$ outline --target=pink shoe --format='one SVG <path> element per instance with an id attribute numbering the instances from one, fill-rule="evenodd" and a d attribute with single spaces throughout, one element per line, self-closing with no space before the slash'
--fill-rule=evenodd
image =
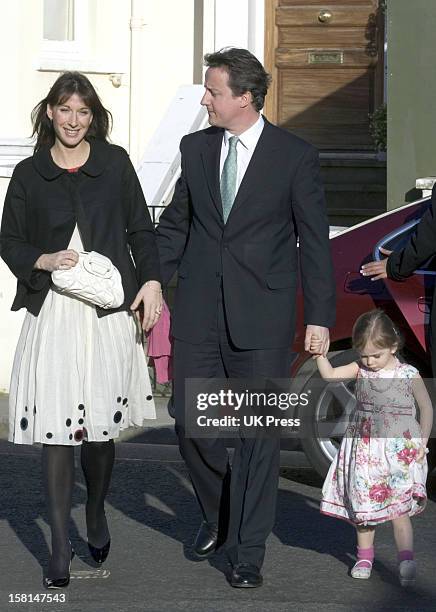
<path id="1" fill-rule="evenodd" d="M 371 574 L 372 566 L 372 562 L 366 559 L 358 560 L 351 570 L 351 577 L 359 579 L 369 579 Z"/>

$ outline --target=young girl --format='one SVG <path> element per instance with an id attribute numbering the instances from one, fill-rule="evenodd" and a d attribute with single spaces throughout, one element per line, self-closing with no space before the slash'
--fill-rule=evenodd
<path id="1" fill-rule="evenodd" d="M 322 490 L 321 512 L 353 523 L 357 530 L 357 561 L 351 571 L 351 577 L 365 579 L 370 577 L 374 555 L 373 545 L 376 525 L 388 521 L 392 521 L 395 541 L 398 549 L 399 577 L 402 586 L 414 584 L 416 572 L 413 549 L 413 532 L 410 517 L 422 511 L 426 503 L 426 477 L 427 473 L 426 446 L 431 431 L 433 414 L 432 405 L 424 383 L 415 367 L 400 362 L 396 356 L 401 343 L 398 331 L 389 317 L 382 310 L 374 310 L 360 316 L 355 323 L 352 335 L 353 347 L 360 355 L 360 360 L 341 367 L 333 368 L 327 358 L 321 355 L 316 357 L 317 366 L 323 379 L 335 380 L 356 379 L 356 404 L 336 458 L 332 463 Z M 416 420 L 415 401 L 419 408 L 420 424 Z M 317 349 L 315 340 L 311 349 Z"/>

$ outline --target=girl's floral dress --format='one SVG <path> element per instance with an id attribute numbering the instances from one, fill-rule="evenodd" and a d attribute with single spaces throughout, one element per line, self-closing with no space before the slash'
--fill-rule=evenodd
<path id="1" fill-rule="evenodd" d="M 406 514 L 411 516 L 424 510 L 427 498 L 425 484 L 428 470 L 426 458 L 421 463 L 415 460 L 421 445 L 422 432 L 416 417 L 415 403 L 412 391 L 412 380 L 418 371 L 412 366 L 397 361 L 395 369 L 375 372 L 360 366 L 356 383 L 356 404 L 336 458 L 332 462 L 322 490 L 321 512 L 360 525 L 382 523 Z"/>

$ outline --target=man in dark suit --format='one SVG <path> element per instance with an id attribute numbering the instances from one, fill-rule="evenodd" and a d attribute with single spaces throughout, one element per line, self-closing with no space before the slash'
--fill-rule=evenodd
<path id="1" fill-rule="evenodd" d="M 334 322 L 335 301 L 326 212 L 317 152 L 311 145 L 272 125 L 260 114 L 269 83 L 269 76 L 256 58 L 244 49 L 229 48 L 206 56 L 205 92 L 201 104 L 207 108 L 211 127 L 184 137 L 180 144 L 182 172 L 171 203 L 161 216 L 157 236 L 164 285 L 178 269 L 178 281 L 172 325 L 174 344 L 174 401 L 176 426 L 181 452 L 187 464 L 204 520 L 197 536 L 194 549 L 198 557 L 205 558 L 214 552 L 220 542 L 219 526 L 227 528 L 226 549 L 233 568 L 229 581 L 233 587 L 256 587 L 262 584 L 261 568 L 265 551 L 265 541 L 273 526 L 279 470 L 279 437 L 241 437 L 237 440 L 231 474 L 227 451 L 222 439 L 187 437 L 185 417 L 197 408 L 185 404 L 185 378 L 289 378 L 295 318 L 295 299 L 297 280 L 297 241 L 298 237 L 305 305 L 306 351 L 313 336 L 322 340 L 322 353 L 328 352 L 329 328 Z"/>

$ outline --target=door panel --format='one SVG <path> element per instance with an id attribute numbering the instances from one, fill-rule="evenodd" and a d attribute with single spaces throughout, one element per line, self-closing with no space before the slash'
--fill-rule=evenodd
<path id="1" fill-rule="evenodd" d="M 329 148 L 332 142 L 343 149 L 353 148 L 356 141 L 369 147 L 371 143 L 368 132 L 367 115 L 369 111 L 367 93 L 370 85 L 368 72 L 363 69 L 350 69 L 345 73 L 341 70 L 331 68 L 327 70 L 321 69 L 314 69 L 306 71 L 296 70 L 281 70 L 279 85 L 281 92 L 281 102 L 278 115 L 278 123 L 301 137 L 317 144 L 321 148 Z M 362 111 L 357 113 L 356 108 Z"/>
<path id="2" fill-rule="evenodd" d="M 367 26 L 369 22 L 374 22 L 371 18 L 372 13 L 368 14 L 368 9 L 373 9 L 373 2 L 367 2 L 362 6 L 351 7 L 342 2 L 340 6 L 332 6 L 328 8 L 323 4 L 319 3 L 311 8 L 307 8 L 303 6 L 287 7 L 281 7 L 276 10 L 276 22 L 278 26 L 298 27 L 299 26 L 310 26 L 315 27 L 321 30 L 326 29 L 330 26 Z M 322 19 L 329 19 L 323 23 Z"/>
<path id="3" fill-rule="evenodd" d="M 383 17 L 380 12 L 378 0 L 334 0 L 325 4 L 319 1 L 266 0 L 266 41 L 265 56 L 267 69 L 272 73 L 273 79 L 271 90 L 267 97 L 265 112 L 272 121 L 308 140 L 320 149 L 336 151 L 347 150 L 359 151 L 373 149 L 373 143 L 369 133 L 369 115 L 382 100 L 383 92 Z"/>

